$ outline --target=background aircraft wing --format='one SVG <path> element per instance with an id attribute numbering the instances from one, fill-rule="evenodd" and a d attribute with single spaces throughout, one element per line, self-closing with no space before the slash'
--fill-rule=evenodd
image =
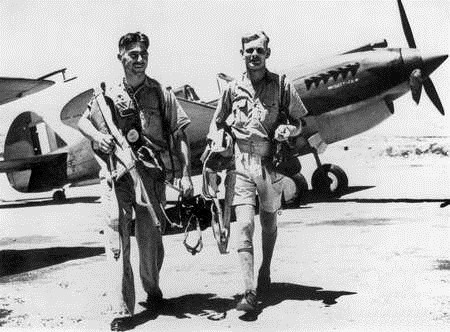
<path id="1" fill-rule="evenodd" d="M 55 82 L 50 80 L 36 79 L 13 78 L 9 77 L 0 77 L 0 105 L 8 103 L 21 98 L 25 96 L 33 94 L 52 86 Z"/>
<path id="2" fill-rule="evenodd" d="M 50 162 L 55 161 L 61 158 L 65 160 L 67 156 L 67 153 L 59 153 L 55 154 L 42 155 L 24 158 L 7 160 L 0 161 L 0 173 L 8 172 L 21 171 L 25 170 L 30 169 L 37 165 L 46 164 Z"/>

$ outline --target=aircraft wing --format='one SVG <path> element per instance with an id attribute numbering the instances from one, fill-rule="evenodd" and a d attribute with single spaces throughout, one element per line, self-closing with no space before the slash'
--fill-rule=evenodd
<path id="1" fill-rule="evenodd" d="M 0 77 L 0 105 L 17 100 L 25 96 L 33 94 L 52 86 L 55 82 L 50 80 L 36 79 L 13 78 L 9 77 Z"/>
<path id="2" fill-rule="evenodd" d="M 27 170 L 32 168 L 37 165 L 44 164 L 54 161 L 60 158 L 65 158 L 67 155 L 67 153 L 59 153 L 55 154 L 42 155 L 24 158 L 7 160 L 0 161 L 0 173 L 19 171 Z"/>

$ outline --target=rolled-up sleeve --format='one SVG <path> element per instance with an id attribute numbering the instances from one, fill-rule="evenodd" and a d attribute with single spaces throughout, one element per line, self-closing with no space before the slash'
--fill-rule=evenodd
<path id="1" fill-rule="evenodd" d="M 231 113 L 231 88 L 228 84 L 223 91 L 221 96 L 219 100 L 214 114 L 210 124 L 209 131 L 207 138 L 212 139 L 216 134 L 218 130 L 223 128 L 226 124 L 226 120 Z"/>
<path id="2" fill-rule="evenodd" d="M 165 89 L 166 114 L 170 120 L 170 124 L 171 132 L 174 133 L 180 130 L 184 129 L 190 124 L 191 120 L 181 106 L 176 97 L 172 89 Z"/>

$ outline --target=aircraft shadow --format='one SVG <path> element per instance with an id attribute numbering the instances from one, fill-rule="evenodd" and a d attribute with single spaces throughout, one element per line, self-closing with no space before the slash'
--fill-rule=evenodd
<path id="1" fill-rule="evenodd" d="M 204 317 L 210 320 L 221 320 L 225 319 L 229 310 L 233 310 L 241 299 L 241 295 L 234 295 L 233 298 L 219 298 L 216 294 L 208 293 L 203 294 L 190 294 L 164 300 L 163 308 L 157 312 L 145 310 L 133 316 L 129 322 L 129 329 L 136 327 L 156 318 L 160 315 L 171 316 L 181 319 L 192 318 L 189 316 L 195 316 Z M 337 299 L 342 296 L 356 294 L 355 292 L 341 291 L 334 291 L 324 290 L 319 287 L 312 287 L 288 283 L 273 283 L 269 292 L 263 301 L 259 303 L 258 310 L 251 314 L 247 313 L 238 318 L 247 321 L 256 320 L 261 312 L 267 307 L 276 305 L 286 300 L 308 301 L 306 300 L 321 301 L 326 306 L 337 304 Z M 145 302 L 139 303 L 145 307 Z"/>
<path id="2" fill-rule="evenodd" d="M 60 264 L 68 261 L 86 258 L 103 254 L 105 253 L 104 247 L 52 247 L 52 248 L 17 250 L 4 250 L 0 251 L 0 283 L 9 281 L 1 278 L 4 277 L 31 271 L 37 269 Z"/>
<path id="3" fill-rule="evenodd" d="M 51 198 L 28 199 L 10 200 L 0 200 L 0 209 L 13 208 L 21 208 L 41 206 L 59 205 L 63 205 L 81 203 L 100 203 L 100 196 L 85 196 L 81 197 L 68 198 L 64 200 L 60 201 L 56 201 Z"/>
<path id="4" fill-rule="evenodd" d="M 332 197 L 315 192 L 316 191 L 309 190 L 302 195 L 300 202 L 286 205 L 282 208 L 286 209 L 290 209 L 305 208 L 305 205 L 312 203 L 321 203 L 325 202 L 342 203 L 354 202 L 355 203 L 441 203 L 441 207 L 447 206 L 446 202 L 450 201 L 448 198 L 437 199 L 419 198 L 346 198 L 342 196 L 346 196 L 345 195 L 369 189 L 376 187 L 374 186 L 354 186 L 349 188 L 339 197 Z"/>

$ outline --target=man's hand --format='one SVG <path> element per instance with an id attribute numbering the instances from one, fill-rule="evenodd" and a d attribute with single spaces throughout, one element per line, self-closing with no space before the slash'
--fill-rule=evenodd
<path id="1" fill-rule="evenodd" d="M 302 130 L 293 125 L 289 125 L 283 124 L 281 125 L 280 125 L 276 128 L 274 138 L 278 141 L 286 141 L 289 137 L 293 136 L 297 136 L 301 131 Z"/>
<path id="2" fill-rule="evenodd" d="M 101 152 L 106 153 L 108 154 L 112 152 L 114 148 L 114 141 L 113 136 L 112 136 L 108 134 L 98 133 L 98 135 L 96 137 L 96 142 Z"/>
<path id="3" fill-rule="evenodd" d="M 184 176 L 181 178 L 180 185 L 182 192 L 182 194 L 184 198 L 188 198 L 193 196 L 193 186 L 192 181 L 190 176 Z"/>

